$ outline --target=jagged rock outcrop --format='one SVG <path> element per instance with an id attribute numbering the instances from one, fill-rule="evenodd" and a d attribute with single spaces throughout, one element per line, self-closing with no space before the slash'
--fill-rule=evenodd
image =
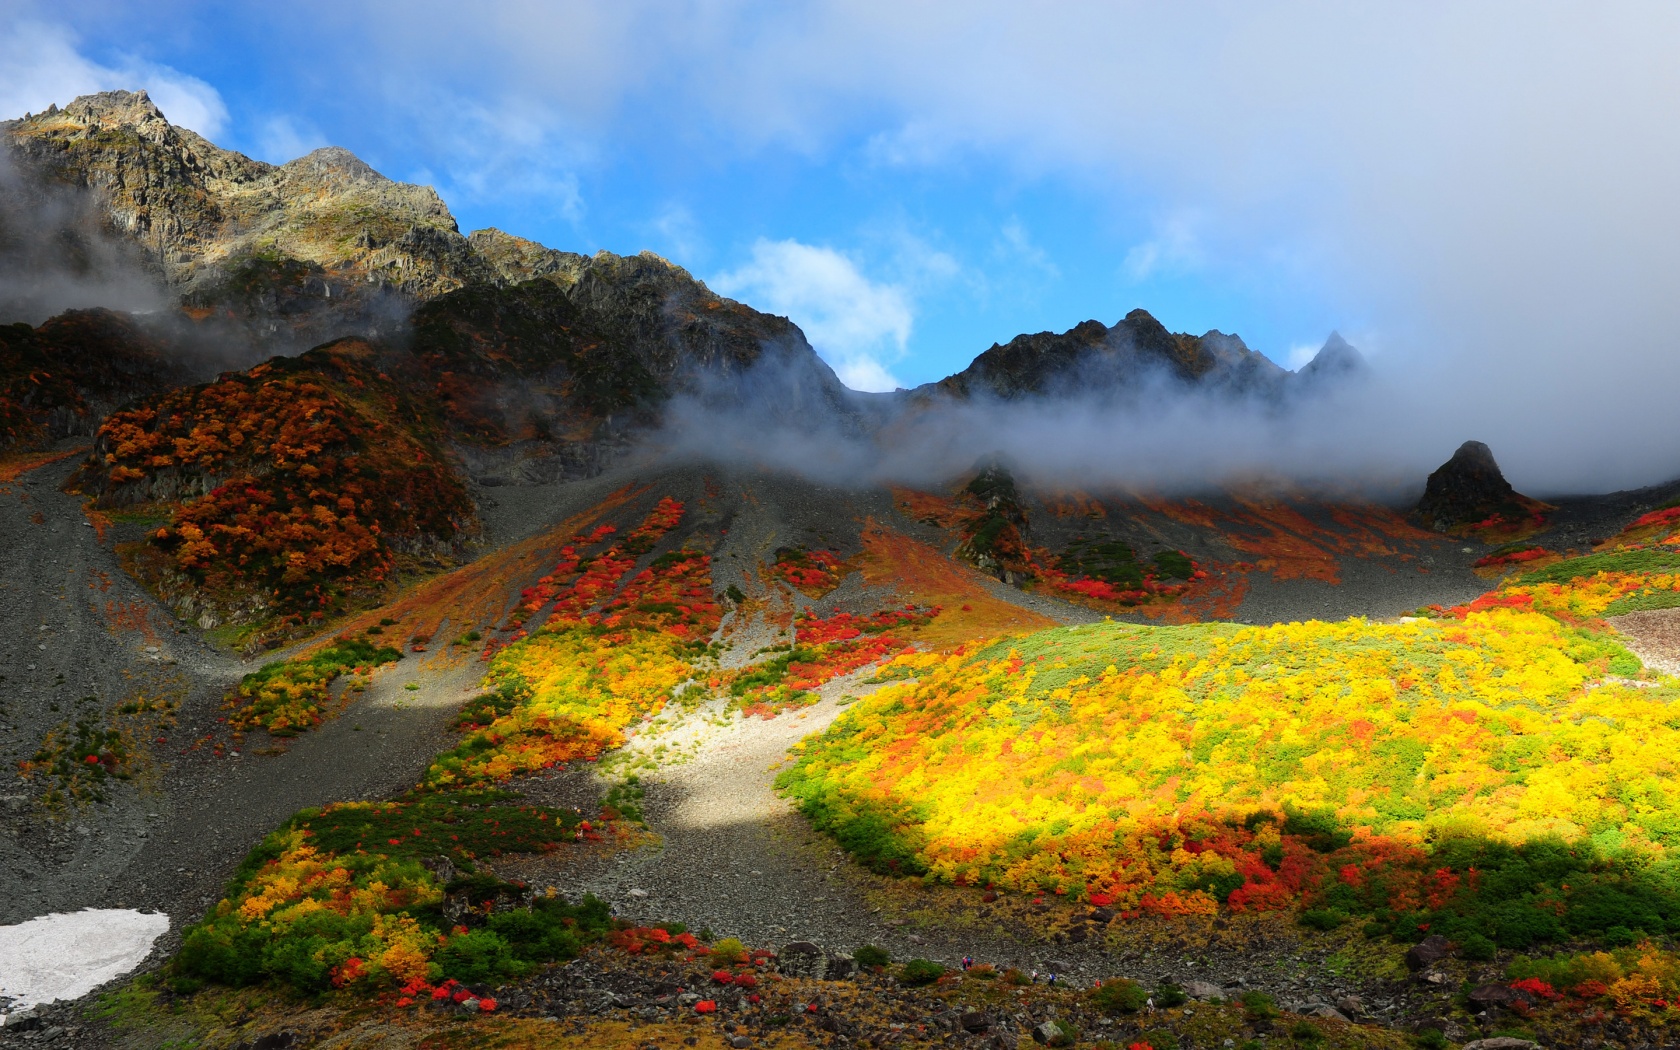
<path id="1" fill-rule="evenodd" d="M 603 251 L 589 256 L 557 250 L 493 229 L 472 232 L 468 241 L 505 283 L 541 278 L 561 288 L 572 302 L 599 320 L 603 340 L 631 350 L 647 373 L 668 390 L 701 394 L 721 409 L 751 404 L 790 419 L 812 411 L 845 416 L 852 412 L 850 394 L 810 346 L 802 332 L 789 319 L 760 312 L 714 292 L 682 268 L 649 251 L 626 257 Z"/>
<path id="2" fill-rule="evenodd" d="M 386 299 L 424 300 L 474 281 L 493 280 L 496 274 L 470 247 L 434 189 L 391 181 L 343 149 L 328 147 L 278 167 L 219 148 L 190 130 L 173 126 L 144 92 L 111 91 L 80 97 L 65 107 L 0 124 L 11 165 L 24 177 L 88 191 L 104 212 L 110 229 L 143 251 L 147 270 L 169 291 L 202 315 L 222 312 L 248 323 L 259 334 L 308 344 L 355 330 L 392 326 L 393 312 Z"/>
<path id="3" fill-rule="evenodd" d="M 1200 337 L 1171 333 L 1147 312 L 1138 308 L 1112 327 L 1090 319 L 1063 333 L 1045 332 L 1020 336 L 982 352 L 964 371 L 932 385 L 932 389 L 962 397 L 985 396 L 1012 398 L 1035 394 L 1062 394 L 1082 390 L 1124 391 L 1163 377 L 1191 384 L 1232 385 L 1245 389 L 1265 389 L 1280 382 L 1285 373 L 1262 355 L 1248 349 L 1239 338 L 1214 331 Z"/>
<path id="4" fill-rule="evenodd" d="M 1514 524 L 1544 512 L 1547 506 L 1516 492 L 1503 475 L 1488 446 L 1480 441 L 1465 441 L 1449 460 L 1429 476 L 1423 496 L 1416 508 L 1416 514 L 1425 525 L 1443 532 L 1494 521 Z"/>

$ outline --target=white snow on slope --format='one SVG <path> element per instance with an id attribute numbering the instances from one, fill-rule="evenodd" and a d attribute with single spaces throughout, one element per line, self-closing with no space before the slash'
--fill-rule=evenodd
<path id="1" fill-rule="evenodd" d="M 79 997 L 108 981 L 129 972 L 147 957 L 155 940 L 170 928 L 167 914 L 145 914 L 128 908 L 48 914 L 16 925 L 0 926 L 0 1017 L 39 1004 Z"/>

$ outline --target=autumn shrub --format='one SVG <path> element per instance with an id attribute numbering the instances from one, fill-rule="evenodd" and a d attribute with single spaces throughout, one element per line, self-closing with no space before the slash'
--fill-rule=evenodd
<path id="1" fill-rule="evenodd" d="M 319 724 L 331 699 L 330 687 L 343 674 L 359 669 L 368 670 L 403 658 L 400 649 L 375 645 L 365 640 L 341 637 L 316 652 L 290 660 L 271 662 L 244 677 L 229 699 L 234 709 L 228 723 L 236 728 L 263 727 L 275 736 L 291 736 Z"/>
<path id="2" fill-rule="evenodd" d="M 622 539 L 593 554 L 617 529 L 604 525 L 564 546 L 560 563 L 522 596 L 515 620 L 521 624 L 546 609 L 549 617 L 541 628 L 491 654 L 483 693 L 466 707 L 456 726 L 467 731 L 458 744 L 435 760 L 422 781 L 432 789 L 491 784 L 575 760 L 593 759 L 622 742 L 626 727 L 663 709 L 680 686 L 696 677 L 697 664 L 713 656 L 708 643 L 722 616 L 713 597 L 709 556 L 685 546 L 663 553 L 638 572 L 636 567 L 683 518 L 684 504 L 665 497 Z"/>
<path id="3" fill-rule="evenodd" d="M 730 966 L 737 965 L 746 959 L 748 952 L 746 947 L 738 938 L 728 937 L 714 942 L 708 952 L 709 962 L 715 966 Z"/>
<path id="4" fill-rule="evenodd" d="M 728 684 L 733 706 L 749 714 L 771 715 L 785 709 L 814 703 L 818 697 L 813 690 L 834 678 L 881 661 L 907 649 L 910 644 L 892 632 L 925 624 L 940 612 L 938 608 L 925 609 L 909 606 L 899 609 L 885 609 L 865 617 L 841 611 L 822 619 L 806 611 L 794 620 L 796 643 L 736 673 Z"/>
<path id="5" fill-rule="evenodd" d="M 366 365 L 367 346 L 349 340 L 293 358 L 280 358 L 206 385 L 178 390 L 110 416 L 100 429 L 95 449 L 97 467 L 85 472 L 80 484 L 97 489 L 101 507 L 164 498 L 174 502 L 173 519 L 150 540 L 173 571 L 184 575 L 206 594 L 238 607 L 254 596 L 285 621 L 302 625 L 342 608 L 353 595 L 378 593 L 390 582 L 403 548 L 450 544 L 477 526 L 473 506 L 460 479 L 427 434 L 402 388 Z"/>
<path id="6" fill-rule="evenodd" d="M 1099 896 L 1124 917 L 1299 909 L 1306 923 L 1328 928 L 1358 916 L 1377 935 L 1479 937 L 1507 950 L 1621 928 L 1655 933 L 1672 929 L 1676 889 L 1660 851 L 1680 844 L 1680 821 L 1658 784 L 1680 733 L 1669 713 L 1674 685 L 1634 688 L 1613 679 L 1625 650 L 1596 633 L 1523 608 L 1484 608 L 1416 624 L 1313 623 L 1254 628 L 1214 624 L 1162 629 L 1113 624 L 1058 629 L 949 653 L 899 658 L 904 677 L 851 706 L 826 732 L 803 743 L 777 785 L 819 826 L 869 866 L 963 883 Z"/>
<path id="7" fill-rule="evenodd" d="M 835 552 L 824 550 L 811 550 L 802 546 L 778 548 L 773 554 L 772 571 L 777 578 L 810 597 L 821 598 L 838 586 L 845 569 L 844 563 Z"/>
<path id="8" fill-rule="evenodd" d="M 599 937 L 611 926 L 607 906 L 590 897 L 575 906 L 556 896 L 537 895 L 525 906 L 493 907 L 496 901 L 525 899 L 526 892 L 475 868 L 474 860 L 507 852 L 539 852 L 575 840 L 580 823 L 570 811 L 515 804 L 506 795 L 424 796 L 386 803 L 347 803 L 301 812 L 252 851 L 237 870 L 222 901 L 184 934 L 182 948 L 172 965 L 180 976 L 238 986 L 270 979 L 306 992 L 338 988 L 377 988 L 418 980 L 478 981 L 519 975 L 538 963 L 573 957 L 585 942 Z M 446 893 L 472 906 L 468 927 L 447 925 L 439 908 Z M 436 873 L 438 857 L 449 858 L 459 874 L 446 884 Z"/>

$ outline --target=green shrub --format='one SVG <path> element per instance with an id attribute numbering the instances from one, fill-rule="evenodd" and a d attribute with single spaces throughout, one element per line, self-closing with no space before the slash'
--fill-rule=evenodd
<path id="1" fill-rule="evenodd" d="M 528 963 L 569 960 L 576 957 L 582 946 L 582 940 L 564 924 L 564 919 L 538 907 L 529 911 L 519 910 L 495 913 L 489 918 L 488 926 L 491 931 L 504 939 L 516 959 Z"/>
<path id="2" fill-rule="evenodd" d="M 1273 997 L 1265 993 L 1257 991 L 1249 991 L 1242 994 L 1239 1000 L 1243 1007 L 1247 1017 L 1252 1020 L 1272 1019 L 1279 1016 Z"/>
<path id="3" fill-rule="evenodd" d="M 1291 1038 L 1300 1042 L 1315 1043 L 1323 1039 L 1323 1033 L 1317 1026 L 1304 1019 L 1293 1025 L 1290 1031 Z"/>
<path id="4" fill-rule="evenodd" d="M 1172 1008 L 1184 1005 L 1189 1000 L 1186 993 L 1176 982 L 1164 981 L 1158 985 L 1152 998 L 1157 1006 L 1167 1008 Z"/>
<path id="5" fill-rule="evenodd" d="M 919 959 L 912 959 L 903 964 L 900 969 L 899 978 L 902 983 L 911 986 L 927 985 L 935 982 L 947 972 L 943 965 L 929 960 Z"/>
<path id="6" fill-rule="evenodd" d="M 1415 1044 L 1423 1050 L 1448 1050 L 1449 1044 L 1441 1030 L 1433 1028 L 1426 1028 L 1417 1033 L 1415 1037 Z"/>
<path id="7" fill-rule="evenodd" d="M 858 948 L 853 954 L 854 959 L 860 967 L 871 969 L 885 967 L 891 963 L 891 958 L 888 952 L 878 946 L 867 944 Z"/>
<path id="8" fill-rule="evenodd" d="M 1604 930 L 1602 939 L 1605 944 L 1612 947 L 1617 947 L 1629 945 L 1639 939 L 1639 935 L 1633 930 L 1625 926 L 1618 925 L 1609 927 Z"/>
<path id="9" fill-rule="evenodd" d="M 708 954 L 709 961 L 715 966 L 722 967 L 735 965 L 745 960 L 748 954 L 746 946 L 737 938 L 730 937 L 721 939 L 713 945 Z"/>
<path id="10" fill-rule="evenodd" d="M 1496 952 L 1496 946 L 1492 940 L 1480 933 L 1470 933 L 1462 936 L 1458 942 L 1458 954 L 1464 959 L 1474 961 L 1488 961 L 1494 959 Z"/>
<path id="11" fill-rule="evenodd" d="M 1352 832 L 1342 827 L 1333 809 L 1327 808 L 1301 809 L 1286 803 L 1283 832 L 1301 839 L 1309 848 L 1322 853 L 1329 853 L 1347 846 L 1352 842 Z"/>
<path id="12" fill-rule="evenodd" d="M 1148 993 L 1135 981 L 1125 978 L 1113 978 L 1102 982 L 1091 994 L 1091 1002 L 1099 1009 L 1109 1014 L 1134 1013 L 1144 1008 L 1149 998 Z"/>
<path id="13" fill-rule="evenodd" d="M 472 931 L 450 937 L 438 952 L 436 959 L 444 976 L 465 983 L 480 983 L 498 978 L 518 976 L 528 968 L 519 963 L 507 941 L 495 931 L 486 929 Z"/>
<path id="14" fill-rule="evenodd" d="M 269 939 L 267 932 L 259 928 L 247 927 L 230 918 L 205 922 L 190 928 L 185 935 L 177 960 L 178 967 L 188 975 L 234 987 L 255 983 L 263 977 L 263 951 Z"/>
<path id="15" fill-rule="evenodd" d="M 1344 924 L 1348 917 L 1345 913 L 1334 909 L 1310 909 L 1300 914 L 1299 920 L 1301 924 L 1320 931 L 1327 931 L 1335 929 Z"/>

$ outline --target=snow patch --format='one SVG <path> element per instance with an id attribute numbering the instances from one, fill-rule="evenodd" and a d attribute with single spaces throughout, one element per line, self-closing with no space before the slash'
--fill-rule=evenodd
<path id="1" fill-rule="evenodd" d="M 166 914 L 147 914 L 131 909 L 91 909 L 72 913 L 54 913 L 14 925 L 0 927 L 0 1025 L 9 1012 L 20 1011 L 39 1004 L 78 998 L 104 983 L 129 972 L 148 956 L 155 940 L 170 928 Z"/>

